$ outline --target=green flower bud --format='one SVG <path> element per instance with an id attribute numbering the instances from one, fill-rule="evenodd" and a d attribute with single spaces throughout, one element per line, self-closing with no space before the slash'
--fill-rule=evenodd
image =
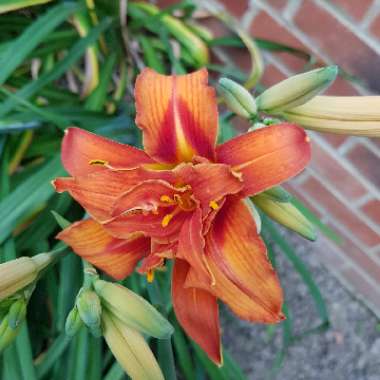
<path id="1" fill-rule="evenodd" d="M 16 337 L 19 331 L 21 324 L 20 324 L 14 329 L 10 327 L 9 322 L 8 316 L 6 316 L 2 321 L 0 325 L 0 353 L 11 344 Z"/>
<path id="2" fill-rule="evenodd" d="M 263 92 L 256 100 L 257 106 L 259 110 L 275 114 L 302 105 L 329 87 L 333 82 L 335 80 L 338 73 L 338 66 L 329 66 L 322 68 L 316 69 L 308 72 L 296 75 L 282 81 Z"/>
<path id="3" fill-rule="evenodd" d="M 251 119 L 255 116 L 257 112 L 257 108 L 255 100 L 253 96 L 249 92 L 249 91 L 239 84 L 227 78 L 221 78 L 219 81 L 219 89 L 229 109 L 238 115 L 242 117 L 247 119 Z"/>
<path id="4" fill-rule="evenodd" d="M 85 325 L 90 328 L 99 328 L 101 325 L 101 316 L 102 310 L 100 300 L 97 294 L 92 290 L 86 289 L 82 289 L 79 294 L 76 301 L 76 305 L 80 316 Z"/>
<path id="5" fill-rule="evenodd" d="M 78 332 L 83 325 L 84 325 L 82 320 L 79 314 L 77 307 L 74 307 L 70 312 L 67 317 L 65 325 L 65 329 L 66 335 L 70 337 L 74 337 Z"/>
<path id="6" fill-rule="evenodd" d="M 27 303 L 25 299 L 24 298 L 20 298 L 20 299 L 14 302 L 11 306 L 9 310 L 8 317 L 8 322 L 10 327 L 14 330 L 24 321 L 26 315 L 27 307 Z"/>
<path id="7" fill-rule="evenodd" d="M 168 339 L 173 332 L 173 328 L 169 322 L 149 303 L 144 299 L 121 285 L 97 279 L 94 283 L 94 287 L 96 291 L 101 298 L 103 306 L 124 323 L 132 328 L 151 336 L 162 339 Z"/>
<path id="8" fill-rule="evenodd" d="M 290 201 L 292 197 L 290 193 L 286 191 L 283 187 L 279 186 L 275 186 L 263 192 L 263 193 L 271 198 L 276 201 L 281 202 L 288 202 Z"/>
<path id="9" fill-rule="evenodd" d="M 316 238 L 316 233 L 311 223 L 305 217 L 292 203 L 286 202 L 280 202 L 262 193 L 251 198 L 256 205 L 266 214 L 272 219 L 282 225 L 296 232 L 307 239 L 314 241 Z"/>

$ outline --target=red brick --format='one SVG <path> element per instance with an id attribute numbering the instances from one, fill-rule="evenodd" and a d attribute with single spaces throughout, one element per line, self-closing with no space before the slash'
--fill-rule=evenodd
<path id="1" fill-rule="evenodd" d="M 311 177 L 299 186 L 301 191 L 305 191 L 329 213 L 328 217 L 333 219 L 337 223 L 346 227 L 350 233 L 354 234 L 357 238 L 369 247 L 374 247 L 380 244 L 380 236 L 374 231 L 364 222 L 358 219 L 356 215 L 349 210 L 346 204 L 343 203 L 338 199 L 314 177 Z"/>
<path id="2" fill-rule="evenodd" d="M 353 268 L 347 268 L 346 270 L 342 271 L 342 275 L 345 280 L 366 299 L 372 303 L 376 308 L 380 309 L 380 292 L 370 283 L 368 281 L 363 275 Z"/>
<path id="3" fill-rule="evenodd" d="M 360 20 L 363 18 L 373 1 L 374 0 L 332 0 L 332 2 L 339 6 L 342 9 L 354 19 L 356 20 Z"/>
<path id="4" fill-rule="evenodd" d="M 373 278 L 376 282 L 380 282 L 380 265 L 375 262 L 371 257 L 364 252 L 352 241 L 350 237 L 347 236 L 340 233 L 343 239 L 342 244 L 338 247 L 343 255 L 349 258 L 354 262 L 355 266 L 361 267 L 363 271 Z"/>
<path id="5" fill-rule="evenodd" d="M 333 84 L 330 86 L 326 92 L 326 95 L 343 96 L 353 96 L 358 95 L 358 91 L 352 86 L 350 82 L 346 80 L 341 77 L 337 77 Z"/>
<path id="6" fill-rule="evenodd" d="M 331 155 L 319 144 L 312 140 L 312 160 L 310 165 L 317 173 L 329 181 L 348 201 L 352 200 L 356 200 L 367 194 L 366 188 Z"/>
<path id="7" fill-rule="evenodd" d="M 312 1 L 304 1 L 294 19 L 297 26 L 314 40 L 324 52 L 330 55 L 335 62 L 348 71 L 357 75 L 367 82 L 367 85 L 375 91 L 380 91 L 380 56 L 349 30 L 333 16 L 321 8 Z"/>
<path id="8" fill-rule="evenodd" d="M 347 154 L 347 156 L 358 170 L 370 181 L 376 186 L 380 188 L 380 173 L 379 169 L 380 165 L 380 159 L 370 150 L 365 146 L 359 143 L 351 149 Z"/>
<path id="9" fill-rule="evenodd" d="M 272 64 L 270 64 L 265 66 L 265 69 L 263 75 L 260 82 L 263 86 L 268 87 L 272 86 L 285 79 L 286 79 L 286 76 Z"/>
<path id="10" fill-rule="evenodd" d="M 223 4 L 226 10 L 234 16 L 239 18 L 244 15 L 248 8 L 248 0 L 219 0 L 219 3 Z"/>
<path id="11" fill-rule="evenodd" d="M 369 201 L 361 207 L 361 210 L 373 221 L 379 225 L 380 225 L 380 200 L 376 199 L 374 199 Z"/>
<path id="12" fill-rule="evenodd" d="M 263 11 L 262 11 L 256 15 L 250 27 L 250 34 L 256 38 L 265 39 L 278 42 L 292 47 L 302 49 L 308 52 L 308 49 L 286 28 L 278 24 L 270 15 Z M 302 71 L 306 62 L 305 60 L 292 54 L 284 52 L 279 52 L 277 53 L 273 53 L 276 57 L 282 61 L 290 68 L 295 71 Z"/>
<path id="13" fill-rule="evenodd" d="M 348 138 L 348 136 L 343 135 L 339 134 L 327 133 L 323 133 L 322 138 L 328 142 L 331 145 L 336 148 L 340 147 Z"/>
<path id="14" fill-rule="evenodd" d="M 267 3 L 273 7 L 278 9 L 279 10 L 284 9 L 288 2 L 288 0 L 266 0 L 266 4 Z"/>
<path id="15" fill-rule="evenodd" d="M 380 13 L 372 22 L 371 26 L 370 27 L 370 32 L 376 37 L 380 40 Z"/>

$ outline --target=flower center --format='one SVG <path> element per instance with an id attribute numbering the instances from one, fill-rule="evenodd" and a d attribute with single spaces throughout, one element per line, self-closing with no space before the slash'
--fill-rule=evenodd
<path id="1" fill-rule="evenodd" d="M 187 212 L 192 211 L 196 208 L 196 202 L 194 198 L 191 190 L 188 190 L 183 193 L 175 193 L 172 198 L 168 195 L 163 195 L 160 197 L 160 201 L 166 203 L 171 206 L 175 206 L 174 210 L 170 213 L 166 214 L 163 218 L 161 223 L 162 227 L 167 227 L 174 216 L 178 214 L 179 212 L 183 211 Z"/>

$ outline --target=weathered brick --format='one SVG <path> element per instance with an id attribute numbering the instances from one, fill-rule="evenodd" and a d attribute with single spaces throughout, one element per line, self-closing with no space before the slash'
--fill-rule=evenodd
<path id="1" fill-rule="evenodd" d="M 257 38 L 266 39 L 287 45 L 296 48 L 308 51 L 307 47 L 304 46 L 300 40 L 299 40 L 286 28 L 277 23 L 271 16 L 264 11 L 260 11 L 253 20 L 250 27 L 251 35 Z M 294 71 L 301 71 L 306 63 L 304 59 L 289 53 L 284 52 L 272 53 Z"/>
<path id="2" fill-rule="evenodd" d="M 310 177 L 303 183 L 299 187 L 301 191 L 305 191 L 329 213 L 327 218 L 333 218 L 334 221 L 344 226 L 361 241 L 369 247 L 374 247 L 380 244 L 380 236 L 369 226 L 364 222 L 358 219 L 357 215 L 349 210 L 346 204 L 343 203 L 338 199 L 323 185 L 314 177 Z"/>
<path id="3" fill-rule="evenodd" d="M 328 142 L 328 143 L 336 148 L 339 148 L 348 138 L 349 137 L 341 134 L 325 133 L 323 133 L 322 138 Z"/>
<path id="4" fill-rule="evenodd" d="M 219 3 L 223 4 L 226 10 L 234 16 L 239 18 L 244 15 L 248 8 L 249 2 L 248 0 L 232 0 L 234 1 L 228 0 L 219 0 Z"/>
<path id="5" fill-rule="evenodd" d="M 370 27 L 370 32 L 376 37 L 380 40 L 380 13 L 372 22 L 371 26 Z"/>
<path id="6" fill-rule="evenodd" d="M 324 52 L 330 55 L 335 62 L 348 71 L 359 76 L 366 81 L 369 87 L 376 91 L 380 91 L 380 56 L 349 30 L 333 16 L 312 1 L 304 1 L 294 19 L 297 26 L 304 32 L 314 39 L 314 40 Z"/>
<path id="7" fill-rule="evenodd" d="M 365 277 L 354 268 L 348 268 L 343 270 L 341 274 L 346 281 L 366 299 L 370 301 L 379 311 L 380 309 L 380 293 L 377 288 L 372 285 Z"/>
<path id="8" fill-rule="evenodd" d="M 372 151 L 362 144 L 357 143 L 347 154 L 347 156 L 354 165 L 361 173 L 363 175 L 376 186 L 380 188 L 380 174 L 379 170 L 380 160 Z"/>
<path id="9" fill-rule="evenodd" d="M 274 65 L 270 64 L 265 66 L 263 77 L 262 77 L 260 82 L 263 86 L 268 87 L 272 86 L 285 79 L 286 79 L 286 76 L 278 69 L 274 66 Z"/>
<path id="10" fill-rule="evenodd" d="M 284 9 L 288 2 L 288 0 L 266 0 L 266 4 L 267 3 L 273 7 L 278 9 L 279 10 Z"/>
<path id="11" fill-rule="evenodd" d="M 339 96 L 353 96 L 358 95 L 358 91 L 352 86 L 350 82 L 346 80 L 339 76 L 340 77 L 337 77 L 333 84 L 327 89 L 326 94 L 326 95 Z"/>
<path id="12" fill-rule="evenodd" d="M 352 200 L 356 200 L 367 194 L 366 188 L 347 170 L 340 164 L 338 160 L 333 156 L 317 142 L 312 140 L 312 156 L 311 167 L 320 175 L 331 183 L 348 201 Z"/>
<path id="13" fill-rule="evenodd" d="M 366 215 L 368 217 L 374 222 L 378 224 L 380 227 L 380 200 L 376 199 L 372 199 L 366 203 L 361 207 L 361 209 Z"/>
<path id="14" fill-rule="evenodd" d="M 355 20 L 361 20 L 364 16 L 368 10 L 373 1 L 374 0 L 333 0 L 331 1 L 335 4 L 347 14 Z"/>

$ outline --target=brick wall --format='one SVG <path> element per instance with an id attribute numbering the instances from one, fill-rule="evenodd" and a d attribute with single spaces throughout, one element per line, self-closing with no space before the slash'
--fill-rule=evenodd
<path id="1" fill-rule="evenodd" d="M 344 238 L 343 246 L 336 246 L 322 237 L 317 241 L 320 260 L 380 316 L 380 150 L 380 139 L 369 139 L 326 134 L 310 133 L 313 147 L 313 159 L 309 168 L 290 183 L 289 189 L 312 208 L 321 218 Z M 254 37 L 269 39 L 309 51 L 323 64 L 337 64 L 348 73 L 356 77 L 354 82 L 339 78 L 327 93 L 337 95 L 361 95 L 380 92 L 380 0 L 219 0 Z M 304 69 L 305 61 L 287 53 L 265 54 L 266 70 L 261 84 L 268 86 Z M 248 55 L 235 50 L 233 59 L 243 68 L 247 67 Z M 167 5 L 176 1 L 163 1 Z"/>

